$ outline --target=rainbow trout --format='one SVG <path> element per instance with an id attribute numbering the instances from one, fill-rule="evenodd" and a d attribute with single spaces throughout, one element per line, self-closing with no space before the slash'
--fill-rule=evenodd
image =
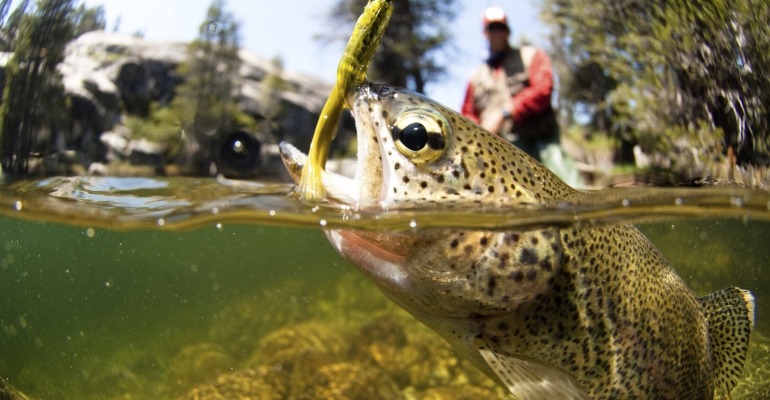
<path id="1" fill-rule="evenodd" d="M 460 353 L 520 399 L 624 399 L 709 399 L 728 396 L 743 368 L 753 321 L 753 299 L 749 291 L 731 288 L 697 299 L 658 251 L 633 225 L 582 228 L 560 227 L 511 232 L 451 230 L 403 233 L 339 230 L 326 232 L 334 249 L 376 283 L 382 292 L 446 339 Z M 321 178 L 329 201 L 360 209 L 372 207 L 391 209 L 429 204 L 461 206 L 513 206 L 557 200 L 573 200 L 583 196 L 516 147 L 443 106 L 417 94 L 388 87 L 363 84 L 348 98 L 357 126 L 358 152 L 356 176 L 352 179 L 325 172 Z M 288 143 L 280 144 L 285 164 L 296 183 L 307 157 Z"/>

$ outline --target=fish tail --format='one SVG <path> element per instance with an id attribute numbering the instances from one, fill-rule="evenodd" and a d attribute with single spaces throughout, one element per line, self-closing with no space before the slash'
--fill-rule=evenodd
<path id="1" fill-rule="evenodd" d="M 754 322 L 754 298 L 750 291 L 732 287 L 711 294 L 699 299 L 706 316 L 711 344 L 712 357 L 714 368 L 714 380 L 715 398 L 729 398 L 730 391 L 734 388 L 743 369 L 747 354 L 750 335 Z"/>

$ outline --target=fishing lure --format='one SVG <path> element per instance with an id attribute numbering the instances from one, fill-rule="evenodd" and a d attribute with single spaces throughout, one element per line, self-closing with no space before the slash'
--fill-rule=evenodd
<path id="1" fill-rule="evenodd" d="M 370 0 L 357 22 L 338 65 L 336 84 L 333 88 L 323 108 L 316 126 L 309 151 L 307 164 L 302 172 L 298 190 L 301 200 L 314 201 L 322 199 L 325 195 L 324 188 L 321 182 L 321 172 L 325 167 L 331 143 L 335 135 L 338 121 L 343 109 L 347 95 L 364 82 L 369 65 L 389 23 L 393 8 L 392 0 Z"/>

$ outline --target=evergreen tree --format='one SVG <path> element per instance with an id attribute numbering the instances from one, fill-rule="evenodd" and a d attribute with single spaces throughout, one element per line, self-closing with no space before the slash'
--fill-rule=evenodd
<path id="1" fill-rule="evenodd" d="M 198 38 L 189 46 L 190 57 L 187 62 L 179 68 L 179 73 L 185 78 L 185 83 L 179 86 L 172 107 L 182 124 L 186 136 L 199 144 L 201 150 L 193 160 L 179 160 L 193 173 L 206 175 L 209 171 L 209 164 L 217 157 L 222 136 L 237 129 L 252 129 L 256 126 L 255 121 L 241 110 L 238 105 L 240 98 L 239 88 L 241 84 L 239 73 L 241 62 L 239 51 L 239 26 L 233 15 L 225 10 L 224 0 L 216 0 L 210 5 L 205 21 L 200 25 Z"/>
<path id="2" fill-rule="evenodd" d="M 54 141 L 66 124 L 66 104 L 60 75 L 57 70 L 58 64 L 63 60 L 65 45 L 72 38 L 74 30 L 72 19 L 73 7 L 72 0 L 39 0 L 33 12 L 22 17 L 15 51 L 6 68 L 7 79 L 0 114 L 2 121 L 0 136 L 0 162 L 4 172 L 17 175 L 27 174 L 29 159 L 40 143 Z"/>
<path id="3" fill-rule="evenodd" d="M 392 85 L 406 87 L 419 92 L 425 92 L 425 86 L 440 79 L 446 70 L 440 60 L 441 54 L 445 55 L 451 38 L 449 24 L 456 18 L 457 4 L 455 0 L 440 1 L 436 0 L 401 0 L 394 3 L 394 8 L 390 23 L 381 42 L 380 48 L 375 55 L 370 68 L 369 77 L 373 80 L 386 82 Z M 354 25 L 367 3 L 367 0 L 338 0 L 329 17 L 330 23 L 341 27 L 339 31 L 345 34 L 340 36 L 329 34 L 320 36 L 326 40 L 338 40 L 347 42 Z"/>
<path id="4" fill-rule="evenodd" d="M 685 140 L 702 150 L 707 149 L 713 155 L 730 148 L 737 152 L 741 161 L 767 163 L 770 155 L 770 112 L 765 105 L 770 104 L 770 79 L 765 71 L 770 70 L 770 5 L 766 0 L 708 0 L 695 3 L 681 0 L 578 0 L 567 2 L 559 0 L 544 0 L 544 16 L 554 31 L 555 64 L 564 68 L 560 71 L 562 108 L 576 115 L 590 116 L 589 129 L 608 134 L 665 154 L 669 152 L 675 142 Z"/>
<path id="5" fill-rule="evenodd" d="M 30 0 L 23 0 L 9 16 L 10 7 L 13 0 L 3 0 L 0 4 L 0 50 L 7 52 L 13 51 L 15 47 L 15 42 L 21 20 L 29 5 Z"/>
<path id="6" fill-rule="evenodd" d="M 83 3 L 73 12 L 73 21 L 75 26 L 74 35 L 76 37 L 88 32 L 100 30 L 104 30 L 106 26 L 105 12 L 103 6 L 92 7 L 86 7 Z"/>
<path id="7" fill-rule="evenodd" d="M 180 90 L 180 97 L 190 103 L 194 117 L 193 125 L 188 128 L 194 135 L 199 137 L 210 135 L 218 129 L 230 129 L 233 124 L 232 114 L 238 108 L 236 103 L 238 83 L 238 74 L 241 63 L 239 55 L 239 26 L 233 15 L 224 10 L 224 0 L 215 0 L 209 7 L 206 19 L 200 26 L 198 39 L 191 44 L 186 83 Z"/>

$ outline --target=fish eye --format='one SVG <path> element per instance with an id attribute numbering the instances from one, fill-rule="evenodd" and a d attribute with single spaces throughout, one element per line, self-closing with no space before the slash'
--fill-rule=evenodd
<path id="1" fill-rule="evenodd" d="M 393 138 L 399 152 L 416 162 L 429 162 L 443 154 L 449 137 L 449 124 L 443 115 L 433 110 L 419 109 L 411 109 L 405 111 L 397 117 L 391 128 Z"/>
<path id="2" fill-rule="evenodd" d="M 428 133 L 424 125 L 418 122 L 415 122 L 410 124 L 398 132 L 398 139 L 404 146 L 413 151 L 418 151 L 424 148 L 428 143 Z"/>

